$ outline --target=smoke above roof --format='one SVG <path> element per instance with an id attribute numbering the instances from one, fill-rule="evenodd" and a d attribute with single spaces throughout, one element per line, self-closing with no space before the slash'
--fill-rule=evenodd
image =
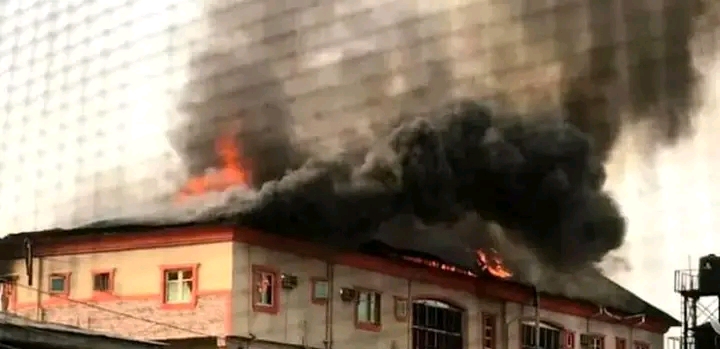
<path id="1" fill-rule="evenodd" d="M 587 52 L 588 64 L 580 65 L 556 51 L 564 81 L 557 113 L 534 112 L 512 113 L 492 107 L 486 101 L 466 100 L 448 102 L 454 81 L 445 61 L 423 61 L 423 84 L 398 103 L 400 108 L 374 108 L 374 116 L 322 105 L 310 118 L 298 119 L 297 104 L 304 105 L 285 94 L 286 87 L 272 63 L 257 58 L 273 50 L 287 50 L 281 44 L 263 43 L 259 52 L 238 52 L 237 46 L 198 54 L 189 67 L 191 78 L 179 107 L 185 117 L 167 136 L 191 178 L 218 168 L 223 160 L 218 154 L 216 141 L 227 129 L 235 129 L 233 136 L 249 174 L 249 187 L 206 193 L 181 204 L 160 204 L 122 215 L 141 222 L 168 223 L 232 216 L 241 224 L 281 234 L 295 234 L 343 245 L 357 245 L 368 239 L 413 241 L 428 236 L 428 230 L 458 234 L 457 224 L 465 225 L 465 238 L 433 245 L 489 245 L 487 223 L 498 224 L 505 238 L 537 255 L 537 262 L 563 269 L 580 269 L 592 264 L 623 243 L 626 223 L 615 201 L 603 190 L 605 175 L 603 167 L 621 130 L 627 125 L 642 124 L 657 130 L 657 143 L 671 144 L 692 131 L 688 112 L 693 78 L 688 54 L 694 11 L 664 12 L 648 16 L 682 16 L 683 20 L 668 21 L 679 28 L 665 40 L 674 44 L 664 46 L 666 55 L 679 58 L 675 65 L 641 64 L 627 68 L 616 65 L 619 46 Z M 338 63 L 337 74 L 342 81 L 365 74 L 361 70 L 385 64 L 383 53 L 368 53 L 363 59 Z M 222 14 L 210 18 L 210 28 L 218 34 L 237 33 L 234 21 L 223 20 Z M 362 82 L 367 101 L 382 102 L 383 85 L 372 79 Z M 593 43 L 605 43 L 615 25 L 592 25 L 590 38 Z M 261 38 L 284 31 L 297 36 L 293 23 L 274 23 L 272 28 L 263 24 Z M 344 106 L 361 97 L 338 88 L 332 99 L 332 106 Z M 401 51 L 406 41 L 411 42 L 420 34 L 398 30 L 391 39 Z M 655 53 L 631 45 L 628 49 L 644 63 L 654 59 Z M 574 42 L 573 30 L 555 31 L 559 42 Z M 559 13 L 549 12 L 550 24 L 564 20 Z M 590 15 L 590 21 L 605 17 L 606 9 L 596 8 L 601 15 Z M 544 31 L 527 25 L 527 33 Z M 666 82 L 651 79 L 664 74 Z M 659 103 L 664 96 L 672 103 Z"/>
<path id="2" fill-rule="evenodd" d="M 614 201 L 602 189 L 605 178 L 602 162 L 595 154 L 589 137 L 559 117 L 524 118 L 509 114 L 497 115 L 486 105 L 478 101 L 459 100 L 416 117 L 405 115 L 364 149 L 357 146 L 349 152 L 338 152 L 326 160 L 304 156 L 292 146 L 292 139 L 281 131 L 271 135 L 251 129 L 237 134 L 237 142 L 245 152 L 254 181 L 245 194 L 225 195 L 222 211 L 232 211 L 241 224 L 271 232 L 304 234 L 311 238 L 353 245 L 375 236 L 382 225 L 401 216 L 411 216 L 425 226 L 449 227 L 465 219 L 471 213 L 514 232 L 513 239 L 529 247 L 546 263 L 562 268 L 586 266 L 600 260 L 607 252 L 620 246 L 624 236 L 625 221 Z M 213 147 L 195 147 L 191 141 L 200 138 L 174 136 L 176 149 L 183 155 L 189 173 L 196 174 L 218 161 Z M 245 127 L 266 122 L 266 114 L 243 112 L 234 120 Z M 206 134 L 217 136 L 212 119 L 198 114 L 189 120 L 195 120 L 194 129 L 206 129 Z M 265 106 L 277 130 L 289 129 L 282 119 L 271 114 L 283 108 Z M 207 207 L 207 197 L 180 205 Z M 487 233 L 480 224 L 475 233 L 481 236 Z M 414 229 L 409 226 L 396 226 L 397 231 Z"/>

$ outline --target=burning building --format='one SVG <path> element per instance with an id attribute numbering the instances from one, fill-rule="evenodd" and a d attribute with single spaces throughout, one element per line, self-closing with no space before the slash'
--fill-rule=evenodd
<path id="1" fill-rule="evenodd" d="M 15 251 L 18 259 L 6 270 L 16 277 L 5 282 L 11 286 L 6 311 L 34 318 L 139 338 L 167 341 L 174 347 L 279 348 L 291 347 L 332 348 L 354 347 L 469 348 L 496 349 L 537 346 L 546 349 L 663 348 L 663 334 L 678 322 L 590 268 L 570 276 L 559 273 L 536 288 L 493 250 L 466 251 L 438 245 L 433 251 L 410 251 L 372 238 L 355 250 L 324 245 L 296 238 L 240 227 L 227 220 L 186 225 L 143 226 L 131 225 L 12 235 L 3 239 L 4 252 Z M 586 290 L 571 298 L 557 291 L 571 283 Z M 430 232 L 417 238 L 436 239 Z M 534 341 L 536 330 L 540 333 L 539 342 Z"/>
<path id="2" fill-rule="evenodd" d="M 586 349 L 663 347 L 663 333 L 679 322 L 601 275 L 593 264 L 622 242 L 625 221 L 611 198 L 603 192 L 604 170 L 588 136 L 560 119 L 550 117 L 524 120 L 513 114 L 497 114 L 481 103 L 464 100 L 445 105 L 428 115 L 407 119 L 378 139 L 360 158 L 348 154 L 333 163 L 311 161 L 276 179 L 264 179 L 260 188 L 253 184 L 255 164 L 265 159 L 244 155 L 247 140 L 233 126 L 221 127 L 209 157 L 199 158 L 215 166 L 189 177 L 174 196 L 154 206 L 147 215 L 138 210 L 70 229 L 13 234 L 1 242 L 11 259 L 7 262 L 8 311 L 84 327 L 185 345 L 233 347 L 341 347 L 359 345 L 424 348 L 577 348 Z"/>
<path id="3" fill-rule="evenodd" d="M 624 243 L 627 221 L 605 186 L 607 163 L 623 130 L 651 128 L 649 148 L 676 142 L 693 131 L 689 111 L 693 79 L 689 43 L 697 10 L 690 2 L 668 0 L 665 7 L 653 4 L 585 3 L 542 12 L 521 1 L 505 7 L 477 0 L 459 10 L 450 2 L 437 8 L 404 1 L 353 6 L 338 1 L 326 7 L 314 3 L 222 2 L 204 7 L 183 0 L 171 5 L 64 4 L 45 11 L 44 5 L 4 3 L 3 47 L 12 58 L 1 80 L 8 88 L 2 170 L 3 196 L 33 207 L 33 217 L 46 216 L 29 197 L 47 198 L 61 192 L 83 193 L 83 172 L 123 167 L 93 180 L 132 189 L 94 193 L 91 205 L 70 204 L 85 221 L 44 225 L 3 239 L 6 310 L 89 328 L 197 346 L 326 347 L 359 346 L 431 348 L 527 348 L 640 349 L 662 348 L 662 334 L 677 321 L 602 276 L 594 265 Z M 26 25 L 44 20 L 52 21 L 62 34 L 26 39 Z M 669 35 L 636 38 L 634 31 L 656 35 L 658 23 L 670 25 Z M 166 149 L 176 163 L 152 157 L 157 149 Z M 61 47 L 68 55 L 45 52 L 34 47 Z M 640 12 L 636 27 L 619 25 Z M 124 179 L 143 172 L 143 181 L 128 183 Z M 41 127 L 43 118 L 57 127 Z M 166 116 L 149 123 L 152 114 Z M 517 12 L 529 17 L 516 22 Z"/>

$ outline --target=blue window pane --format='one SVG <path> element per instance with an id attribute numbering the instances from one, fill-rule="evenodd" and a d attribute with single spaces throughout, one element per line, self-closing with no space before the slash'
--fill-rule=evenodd
<path id="1" fill-rule="evenodd" d="M 52 277 L 51 280 L 50 284 L 50 288 L 52 292 L 61 292 L 65 291 L 65 284 L 66 282 L 65 277 Z"/>

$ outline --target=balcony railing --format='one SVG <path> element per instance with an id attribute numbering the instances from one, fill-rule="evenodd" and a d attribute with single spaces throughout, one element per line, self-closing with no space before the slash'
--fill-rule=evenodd
<path id="1" fill-rule="evenodd" d="M 680 293 L 694 293 L 699 292 L 698 271 L 691 269 L 687 269 L 685 270 L 676 270 L 674 278 L 674 291 Z"/>

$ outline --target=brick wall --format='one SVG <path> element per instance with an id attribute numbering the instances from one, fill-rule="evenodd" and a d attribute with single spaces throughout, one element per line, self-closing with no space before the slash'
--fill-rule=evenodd
<path id="1" fill-rule="evenodd" d="M 214 336 L 223 336 L 225 332 L 225 320 L 227 305 L 227 297 L 221 296 L 206 296 L 199 297 L 196 309 L 184 311 L 167 311 L 159 310 L 158 301 L 142 301 L 132 300 L 112 302 L 104 302 L 95 306 L 85 303 L 70 303 L 65 305 L 47 306 L 41 311 L 39 320 L 68 325 L 111 334 L 133 338 L 159 340 Z M 19 310 L 17 314 L 31 318 L 36 318 L 39 310 L 32 308 Z"/>

